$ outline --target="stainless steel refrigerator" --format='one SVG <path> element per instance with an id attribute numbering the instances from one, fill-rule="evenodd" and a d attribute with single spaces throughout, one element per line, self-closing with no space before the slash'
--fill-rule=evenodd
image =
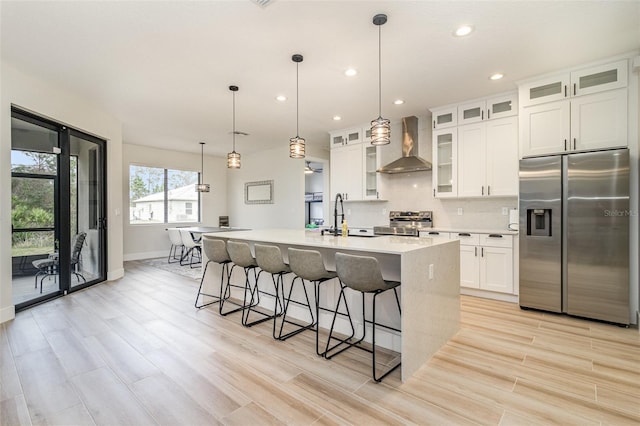
<path id="1" fill-rule="evenodd" d="M 568 314 L 629 325 L 629 154 L 627 149 L 613 150 L 524 159 L 520 161 L 520 265 L 520 306 Z"/>

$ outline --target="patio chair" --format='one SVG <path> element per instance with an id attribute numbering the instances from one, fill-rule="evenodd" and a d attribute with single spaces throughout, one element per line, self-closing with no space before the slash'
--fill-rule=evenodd
<path id="1" fill-rule="evenodd" d="M 38 282 L 38 277 L 40 277 L 40 294 L 43 290 L 43 281 L 45 277 L 59 274 L 59 258 L 57 254 L 49 255 L 48 258 L 36 260 L 32 262 L 33 265 L 38 271 L 35 276 L 35 288 L 37 288 Z M 73 242 L 70 263 L 71 267 L 71 271 L 77 278 L 79 282 L 81 278 L 85 283 L 86 281 L 83 275 L 76 270 L 80 260 L 81 253 L 87 233 L 83 232 L 76 235 Z"/>

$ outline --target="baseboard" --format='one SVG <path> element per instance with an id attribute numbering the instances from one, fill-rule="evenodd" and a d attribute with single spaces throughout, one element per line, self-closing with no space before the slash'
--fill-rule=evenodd
<path id="1" fill-rule="evenodd" d="M 13 305 L 0 309 L 0 324 L 14 319 L 15 317 L 15 307 Z"/>
<path id="2" fill-rule="evenodd" d="M 109 271 L 107 274 L 107 280 L 110 281 L 116 280 L 121 278 L 124 277 L 124 268 L 121 268 L 113 271 Z"/>
<path id="3" fill-rule="evenodd" d="M 123 261 L 130 261 L 148 259 L 163 257 L 167 257 L 168 255 L 166 250 L 161 251 L 148 252 L 124 254 L 123 257 Z"/>
<path id="4" fill-rule="evenodd" d="M 460 294 L 467 295 L 495 300 L 509 302 L 514 303 L 518 303 L 519 300 L 518 295 L 499 293 L 494 292 L 475 289 L 461 287 Z"/>

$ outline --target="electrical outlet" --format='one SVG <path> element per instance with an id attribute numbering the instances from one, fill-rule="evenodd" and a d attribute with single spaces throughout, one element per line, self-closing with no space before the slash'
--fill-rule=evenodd
<path id="1" fill-rule="evenodd" d="M 463 208 L 459 207 L 457 210 L 457 215 L 461 216 L 462 214 L 463 216 Z"/>
<path id="2" fill-rule="evenodd" d="M 433 279 L 434 275 L 434 266 L 433 264 L 429 264 L 428 271 L 428 276 L 429 280 Z"/>
<path id="3" fill-rule="evenodd" d="M 502 207 L 502 215 L 508 215 L 508 207 Z"/>
<path id="4" fill-rule="evenodd" d="M 387 210 L 388 209 L 384 208 L 382 210 L 382 215 L 385 216 L 387 215 Z"/>

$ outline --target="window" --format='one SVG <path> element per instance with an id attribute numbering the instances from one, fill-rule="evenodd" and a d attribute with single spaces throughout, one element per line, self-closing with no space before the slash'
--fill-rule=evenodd
<path id="1" fill-rule="evenodd" d="M 130 224 L 171 223 L 183 223 L 196 222 L 200 221 L 199 200 L 199 193 L 195 191 L 195 186 L 198 182 L 198 172 L 186 171 L 130 165 L 130 178 L 129 182 L 130 190 L 129 198 L 130 202 Z"/>

